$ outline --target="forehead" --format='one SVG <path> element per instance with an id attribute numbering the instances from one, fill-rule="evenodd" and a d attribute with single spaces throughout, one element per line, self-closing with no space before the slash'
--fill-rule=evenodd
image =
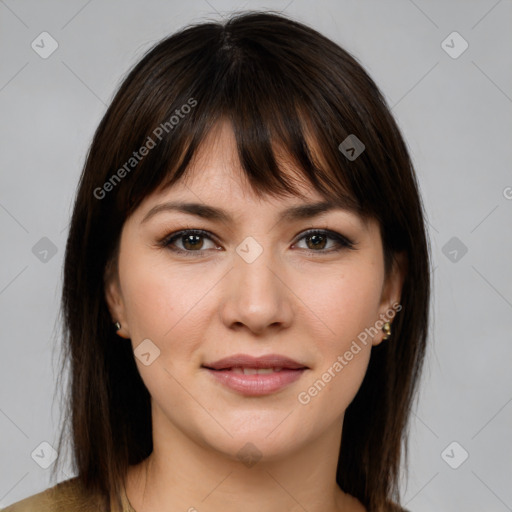
<path id="1" fill-rule="evenodd" d="M 291 178 L 296 194 L 282 192 L 259 194 L 253 189 L 239 159 L 235 135 L 230 123 L 226 121 L 220 121 L 209 132 L 196 151 L 184 175 L 171 186 L 163 186 L 146 198 L 139 208 L 139 215 L 142 224 L 161 211 L 178 211 L 225 223 L 235 223 L 241 219 L 256 214 L 268 213 L 281 220 L 291 221 L 308 219 L 336 209 L 342 210 L 355 220 L 367 225 L 367 220 L 354 210 L 353 202 L 344 197 L 328 198 L 321 194 L 279 147 L 274 148 L 281 172 Z"/>
<path id="2" fill-rule="evenodd" d="M 209 132 L 199 146 L 195 153 L 182 178 L 171 186 L 163 186 L 158 189 L 146 199 L 145 203 L 156 202 L 171 197 L 197 195 L 197 201 L 209 199 L 223 202 L 227 197 L 232 204 L 238 200 L 243 201 L 250 199 L 256 199 L 258 196 L 252 188 L 240 162 L 235 135 L 231 124 L 225 120 L 220 120 Z M 296 195 L 288 194 L 281 192 L 274 197 L 268 193 L 265 197 L 264 201 L 276 206 L 299 199 L 310 201 L 320 201 L 324 198 L 292 163 L 285 155 L 283 151 L 276 147 L 275 152 L 280 161 L 280 166 L 283 173 L 293 178 L 294 187 L 298 190 Z"/>
<path id="3" fill-rule="evenodd" d="M 310 221 L 323 215 L 335 212 L 338 219 L 340 215 L 350 224 L 365 231 L 370 231 L 374 228 L 372 219 L 363 218 L 353 211 L 350 204 L 346 205 L 342 197 L 339 201 L 328 200 L 316 193 L 308 197 L 289 196 L 285 198 L 236 196 L 228 187 L 216 189 L 207 187 L 203 190 L 195 190 L 179 182 L 158 197 L 152 197 L 145 208 L 140 211 L 140 219 L 139 228 L 143 228 L 145 224 L 151 223 L 151 219 L 160 218 L 164 219 L 171 211 L 175 214 L 183 214 L 211 222 L 224 224 L 229 227 L 239 226 L 241 222 L 260 222 L 266 219 L 274 226 L 281 222 L 290 223 Z M 240 189 L 243 187 L 239 184 L 231 187 Z"/>

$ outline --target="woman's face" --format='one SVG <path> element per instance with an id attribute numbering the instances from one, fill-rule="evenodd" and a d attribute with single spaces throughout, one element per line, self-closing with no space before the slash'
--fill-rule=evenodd
<path id="1" fill-rule="evenodd" d="M 119 335 L 131 339 L 139 372 L 152 397 L 154 434 L 183 435 L 202 446 L 234 457 L 250 441 L 267 459 L 278 458 L 331 434 L 339 436 L 345 410 L 353 399 L 365 375 L 372 345 L 382 342 L 382 325 L 400 299 L 402 275 L 396 272 L 385 281 L 383 251 L 377 222 L 365 222 L 355 214 L 338 208 L 309 218 L 280 218 L 283 210 L 324 200 L 312 187 L 302 187 L 303 197 L 257 200 L 241 177 L 233 133 L 226 123 L 208 139 L 192 164 L 188 180 L 148 197 L 123 226 L 118 264 L 119 282 L 111 281 L 106 290 L 111 316 L 123 325 Z M 290 358 L 306 369 L 285 369 L 257 375 L 246 375 L 239 370 L 210 370 L 205 367 L 220 359 L 241 354 L 257 357 L 273 354 Z M 153 208 L 168 202 L 195 203 L 224 211 L 231 219 L 220 220 L 162 208 L 148 215 Z M 313 229 L 335 232 L 355 243 L 352 249 L 321 233 L 304 234 Z M 162 241 L 174 233 L 187 229 L 204 230 L 207 234 L 182 233 L 166 246 Z"/>

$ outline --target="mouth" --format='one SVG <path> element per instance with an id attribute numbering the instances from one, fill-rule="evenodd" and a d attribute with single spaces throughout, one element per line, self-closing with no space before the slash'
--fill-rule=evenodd
<path id="1" fill-rule="evenodd" d="M 263 368 L 241 367 L 234 367 L 230 368 L 226 368 L 217 370 L 212 368 L 207 368 L 216 371 L 229 371 L 235 374 L 253 375 L 258 374 L 269 374 L 277 372 L 281 372 L 283 369 L 282 367 L 270 368 Z M 287 370 L 290 368 L 284 369 Z"/>
<path id="2" fill-rule="evenodd" d="M 307 369 L 308 367 L 286 356 L 278 354 L 272 354 L 256 357 L 246 354 L 235 354 L 210 363 L 205 363 L 201 366 L 214 370 L 227 370 L 235 368 L 265 370 L 274 370 L 279 371 L 283 369 Z"/>
<path id="3" fill-rule="evenodd" d="M 261 396 L 277 392 L 299 379 L 308 367 L 288 357 L 273 354 L 257 358 L 243 354 L 239 354 L 213 362 L 201 365 L 214 379 L 233 391 L 248 396 Z"/>

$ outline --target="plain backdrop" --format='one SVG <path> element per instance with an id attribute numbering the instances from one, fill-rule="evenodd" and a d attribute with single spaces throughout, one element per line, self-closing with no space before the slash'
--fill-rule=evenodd
<path id="1" fill-rule="evenodd" d="M 49 487 L 49 470 L 37 464 L 37 453 L 56 445 L 61 409 L 54 403 L 59 335 L 56 325 L 64 250 L 73 197 L 91 137 L 123 76 L 153 43 L 191 22 L 221 18 L 236 10 L 277 9 L 310 25 L 343 46 L 361 62 L 384 93 L 409 146 L 427 211 L 433 262 L 432 329 L 421 392 L 411 422 L 409 480 L 402 483 L 403 502 L 412 512 L 499 512 L 512 510 L 512 173 L 512 2 L 508 0 L 450 0 L 334 1 L 278 0 L 265 2 L 228 0 L 70 1 L 0 0 L 0 218 L 1 240 L 0 282 L 1 342 L 0 373 L 0 508 Z M 61 479 L 73 476 L 70 468 Z"/>

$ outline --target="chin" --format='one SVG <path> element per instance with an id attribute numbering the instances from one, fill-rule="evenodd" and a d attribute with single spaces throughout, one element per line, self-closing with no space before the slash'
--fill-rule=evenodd
<path id="1" fill-rule="evenodd" d="M 254 460 L 274 461 L 288 457 L 307 443 L 307 436 L 305 432 L 300 432 L 289 425 L 285 429 L 281 422 L 286 415 L 280 415 L 279 419 L 270 427 L 266 421 L 261 427 L 254 424 L 254 420 L 248 419 L 247 421 L 252 423 L 252 429 L 247 426 L 243 429 L 227 428 L 233 437 L 226 435 L 211 438 L 211 435 L 204 439 L 210 448 L 225 455 L 229 459 L 241 462 L 250 467 Z"/>

